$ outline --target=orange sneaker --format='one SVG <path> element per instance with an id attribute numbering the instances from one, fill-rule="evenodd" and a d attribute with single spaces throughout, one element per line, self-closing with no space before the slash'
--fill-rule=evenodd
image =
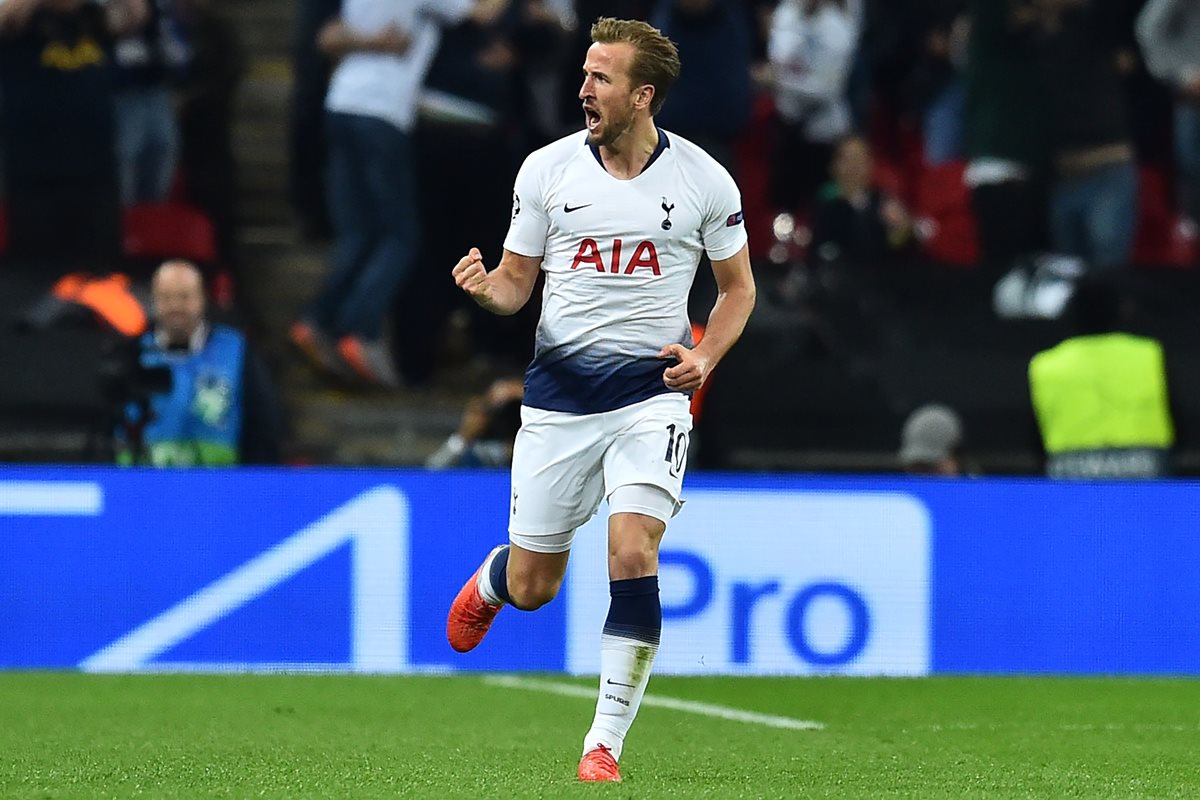
<path id="1" fill-rule="evenodd" d="M 336 342 L 337 353 L 350 368 L 363 380 L 370 384 L 389 389 L 400 388 L 401 382 L 392 363 L 391 357 L 382 342 L 370 342 L 354 336 L 344 336 Z"/>
<path id="2" fill-rule="evenodd" d="M 578 769 L 578 777 L 580 781 L 589 782 L 621 782 L 622 779 L 617 761 L 613 757 L 609 748 L 603 745 L 599 745 L 582 756 Z"/>
<path id="3" fill-rule="evenodd" d="M 484 565 L 481 565 L 462 588 L 451 605 L 447 620 L 447 638 L 452 648 L 458 652 L 467 652 L 475 648 L 483 639 L 502 606 L 494 606 L 487 603 L 480 594 L 477 584 L 478 577 Z"/>
<path id="4" fill-rule="evenodd" d="M 308 320 L 298 320 L 288 328 L 288 337 L 290 342 L 312 366 L 322 373 L 331 375 L 349 381 L 352 377 L 349 367 L 341 362 L 337 355 L 333 341 L 328 335 Z"/>
<path id="5" fill-rule="evenodd" d="M 311 323 L 303 320 L 295 321 L 289 328 L 288 337 L 292 344 L 313 364 L 323 369 L 327 367 L 327 356 L 320 346 L 319 333 Z"/>

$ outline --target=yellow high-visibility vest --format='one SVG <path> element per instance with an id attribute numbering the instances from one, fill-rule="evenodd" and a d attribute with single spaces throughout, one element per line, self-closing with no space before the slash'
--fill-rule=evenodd
<path id="1" fill-rule="evenodd" d="M 1174 430 L 1169 408 L 1164 358 L 1161 345 L 1156 340 L 1122 333 L 1110 333 L 1071 338 L 1034 356 L 1029 365 L 1030 391 L 1045 449 L 1050 454 L 1111 448 L 1168 448 L 1174 443 Z"/>

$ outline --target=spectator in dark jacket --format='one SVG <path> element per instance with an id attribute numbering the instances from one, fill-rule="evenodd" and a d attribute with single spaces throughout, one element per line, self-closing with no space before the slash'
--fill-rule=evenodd
<path id="1" fill-rule="evenodd" d="M 1045 173 L 1048 157 L 1047 128 L 1037 60 L 1037 45 L 1031 20 L 1017 13 L 1020 9 L 1010 0 L 969 0 L 970 30 L 965 78 L 965 143 L 969 162 L 965 177 L 971 193 L 983 265 L 995 273 L 1007 270 L 1016 261 L 1045 248 Z"/>
<path id="2" fill-rule="evenodd" d="M 0 93 L 4 100 L 4 113 L 0 115 L 0 136 L 5 142 L 7 193 L 11 231 L 10 254 L 15 260 L 38 263 L 45 269 L 60 271 L 90 262 L 113 263 L 120 253 L 120 214 L 118 198 L 112 68 L 114 38 L 141 25 L 146 17 L 145 0 L 113 0 L 106 5 L 82 0 L 8 0 L 0 5 Z"/>
<path id="3" fill-rule="evenodd" d="M 1050 197 L 1050 225 L 1054 250 L 1083 259 L 1090 267 L 1102 270 L 1128 265 L 1133 245 L 1138 183 L 1122 65 L 1131 33 L 1114 3 L 1097 0 L 1044 1 L 1030 4 L 1030 13 L 1035 15 L 1041 43 L 1041 78 L 1046 94 L 1054 177 Z"/>
<path id="4" fill-rule="evenodd" d="M 877 266 L 894 259 L 908 247 L 912 240 L 912 221 L 907 211 L 897 199 L 887 196 L 873 181 L 873 160 L 869 146 L 863 137 L 855 135 L 845 138 L 837 147 L 832 164 L 833 180 L 822 192 L 813 208 L 811 252 L 819 262 L 847 264 L 858 266 Z"/>
<path id="5" fill-rule="evenodd" d="M 191 46 L 191 66 L 181 86 L 179 116 L 181 135 L 180 167 L 185 175 L 186 199 L 205 213 L 213 223 L 217 238 L 218 258 L 223 265 L 232 266 L 237 262 L 235 221 L 236 211 L 235 164 L 232 141 L 234 100 L 247 66 L 244 48 L 235 29 L 224 13 L 212 7 L 210 0 L 186 0 L 184 17 Z"/>
<path id="6" fill-rule="evenodd" d="M 733 145 L 749 121 L 753 99 L 751 83 L 752 40 L 745 13 L 734 0 L 661 0 L 650 21 L 676 43 L 686 67 L 672 88 L 670 100 L 655 118 L 662 127 L 676 132 L 699 145 L 736 176 Z"/>

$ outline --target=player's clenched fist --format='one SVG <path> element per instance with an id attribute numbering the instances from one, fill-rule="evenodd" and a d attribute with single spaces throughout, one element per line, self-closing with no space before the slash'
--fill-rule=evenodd
<path id="1" fill-rule="evenodd" d="M 453 269 L 452 274 L 458 287 L 478 301 L 485 301 L 489 295 L 489 286 L 487 276 L 487 271 L 482 262 L 482 256 L 478 248 L 471 248 L 468 254 L 461 259 Z"/>
<path id="2" fill-rule="evenodd" d="M 663 379 L 666 386 L 675 391 L 694 391 L 699 389 L 706 379 L 711 368 L 709 359 L 678 343 L 665 346 L 657 356 L 663 359 L 673 359 L 677 362 L 663 371 Z"/>

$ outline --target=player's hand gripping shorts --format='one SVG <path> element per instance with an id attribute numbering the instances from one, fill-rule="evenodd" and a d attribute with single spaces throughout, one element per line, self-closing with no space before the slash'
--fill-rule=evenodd
<path id="1" fill-rule="evenodd" d="M 666 516 L 674 515 L 682 505 L 680 498 L 692 420 L 688 396 L 678 393 L 663 394 L 613 411 L 583 415 L 522 407 L 522 424 L 514 445 L 509 529 L 511 542 L 534 552 L 564 552 L 570 548 L 575 530 L 595 514 L 601 502 L 620 487 L 659 487 L 652 494 L 670 496 Z"/>

